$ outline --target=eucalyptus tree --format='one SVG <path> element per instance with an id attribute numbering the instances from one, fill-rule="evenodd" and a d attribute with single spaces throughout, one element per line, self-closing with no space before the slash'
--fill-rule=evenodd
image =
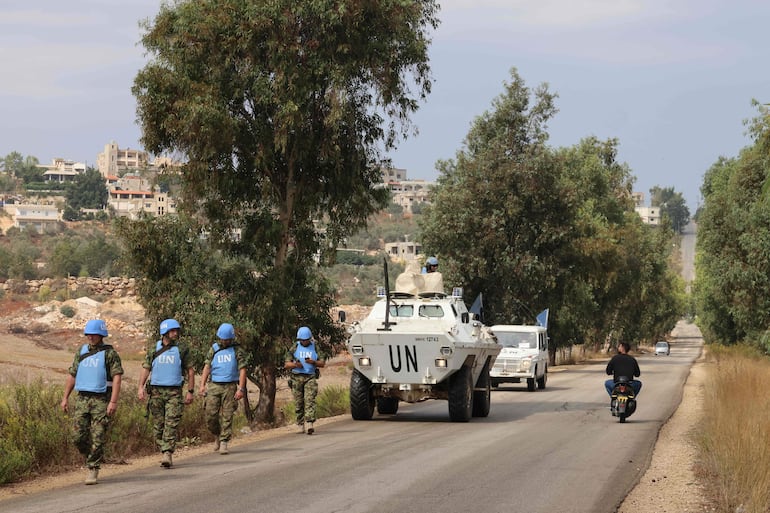
<path id="1" fill-rule="evenodd" d="M 531 91 L 515 70 L 511 70 L 511 82 L 505 85 L 505 92 L 493 101 L 493 109 L 476 118 L 456 159 L 439 163 L 442 173 L 433 194 L 431 207 L 424 213 L 421 228 L 424 247 L 442 257 L 442 268 L 450 280 L 467 285 L 468 300 L 483 292 L 486 323 L 532 323 L 538 311 L 549 307 L 552 364 L 558 347 L 587 342 L 601 343 L 611 336 L 637 342 L 655 331 L 638 331 L 645 323 L 623 308 L 643 298 L 655 301 L 654 286 L 668 277 L 652 271 L 666 266 L 667 252 L 646 253 L 653 246 L 630 202 L 633 178 L 627 165 L 616 161 L 618 141 L 587 138 L 574 147 L 555 150 L 547 146 L 547 122 L 555 114 L 554 96 L 544 84 Z M 664 307 L 668 324 L 679 313 Z"/>
<path id="2" fill-rule="evenodd" d="M 658 185 L 650 189 L 651 199 L 651 206 L 660 208 L 661 214 L 668 218 L 672 228 L 677 233 L 681 233 L 690 220 L 690 212 L 682 194 L 675 191 L 673 187 L 660 188 Z"/>
<path id="3" fill-rule="evenodd" d="M 431 80 L 427 54 L 430 30 L 436 27 L 438 4 L 433 0 L 333 1 L 188 0 L 163 5 L 141 39 L 151 59 L 138 74 L 133 85 L 145 148 L 156 154 L 175 153 L 186 162 L 182 170 L 183 207 L 191 214 L 189 240 L 198 240 L 195 230 L 206 234 L 208 246 L 239 272 L 211 274 L 211 316 L 234 321 L 241 341 L 252 351 L 257 367 L 253 376 L 261 390 L 257 416 L 268 419 L 273 413 L 276 379 L 284 353 L 299 325 L 309 324 L 320 342 L 333 346 L 342 341 L 342 330 L 332 322 L 329 312 L 333 290 L 312 266 L 315 258 L 325 263 L 342 238 L 365 225 L 368 216 L 386 206 L 387 190 L 379 187 L 381 165 L 388 164 L 383 155 L 411 130 L 409 118 L 430 91 Z M 144 294 L 170 298 L 183 269 L 169 261 L 170 276 L 156 275 L 168 288 L 149 287 Z M 177 309 L 156 310 L 152 315 L 193 315 L 201 301 L 171 302 Z M 163 237 L 162 232 L 142 229 L 148 236 Z"/>
<path id="4" fill-rule="evenodd" d="M 461 149 L 453 160 L 439 161 L 440 175 L 431 195 L 431 207 L 424 212 L 419 222 L 424 249 L 441 257 L 443 272 L 451 282 L 465 284 L 467 297 L 470 301 L 480 292 L 484 293 L 485 317 L 486 322 L 512 323 L 516 320 L 534 319 L 538 309 L 548 306 L 544 292 L 552 288 L 558 273 L 557 251 L 571 235 L 565 228 L 572 214 L 560 185 L 558 162 L 546 148 L 546 124 L 556 111 L 553 95 L 544 84 L 531 92 L 514 68 L 503 93 L 493 100 L 492 108 L 475 119 Z"/>
<path id="5" fill-rule="evenodd" d="M 767 109 L 760 107 L 760 115 L 750 123 L 750 132 L 754 140 L 752 145 L 742 150 L 737 158 L 720 158 L 705 174 L 701 190 L 704 200 L 699 216 L 696 275 L 695 285 L 699 323 L 707 341 L 730 344 L 746 340 L 759 341 L 769 350 L 766 332 L 770 317 L 770 230 L 770 166 L 766 160 L 770 149 L 770 121 Z"/>

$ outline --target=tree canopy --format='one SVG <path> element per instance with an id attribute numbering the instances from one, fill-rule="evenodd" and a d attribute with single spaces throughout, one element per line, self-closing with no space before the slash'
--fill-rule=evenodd
<path id="1" fill-rule="evenodd" d="M 75 210 L 86 209 L 102 209 L 107 205 L 109 196 L 104 177 L 99 171 L 92 167 L 88 167 L 84 173 L 77 175 L 72 183 L 68 185 L 65 194 L 69 207 Z"/>
<path id="2" fill-rule="evenodd" d="M 681 233 L 690 220 L 690 213 L 682 194 L 675 192 L 673 187 L 662 188 L 657 186 L 650 189 L 651 199 L 651 206 L 660 208 L 661 214 L 667 218 L 673 230 L 677 233 Z"/>
<path id="3" fill-rule="evenodd" d="M 168 227 L 145 219 L 135 226 L 123 222 L 121 233 L 127 238 L 131 261 L 146 279 L 141 293 L 155 319 L 178 315 L 203 342 L 225 318 L 234 323 L 240 340 L 251 349 L 259 368 L 254 377 L 261 390 L 257 414 L 263 418 L 272 416 L 276 378 L 284 352 L 300 325 L 310 325 L 319 341 L 331 348 L 342 341 L 342 331 L 328 316 L 334 295 L 312 263 L 332 261 L 338 241 L 365 224 L 369 215 L 385 207 L 388 191 L 379 187 L 381 166 L 389 164 L 381 155 L 410 131 L 409 117 L 431 90 L 428 56 L 429 30 L 437 25 L 435 1 L 389 0 L 380 2 L 322 1 L 195 0 L 162 5 L 157 17 L 147 24 L 143 42 L 151 61 L 138 73 L 133 86 L 145 148 L 154 153 L 178 153 L 187 160 L 182 170 L 182 208 L 187 214 Z M 169 244 L 157 258 L 145 258 L 139 248 L 156 253 Z M 195 260 L 173 253 L 194 250 Z"/>
<path id="4" fill-rule="evenodd" d="M 754 144 L 743 149 L 737 158 L 719 158 L 704 175 L 701 191 L 704 201 L 699 213 L 695 291 L 699 324 L 707 341 L 728 344 L 746 341 L 770 350 L 766 329 L 770 320 L 770 183 L 770 166 L 766 157 L 770 151 L 770 111 L 757 103 L 759 114 L 749 125 Z"/>
<path id="5" fill-rule="evenodd" d="M 476 118 L 456 159 L 440 162 L 441 174 L 431 199 L 432 204 L 423 215 L 422 234 L 425 251 L 439 255 L 448 280 L 466 285 L 466 301 L 484 293 L 485 323 L 533 323 L 536 312 L 549 307 L 553 357 L 558 346 L 588 342 L 599 344 L 610 338 L 635 342 L 660 337 L 672 328 L 681 312 L 675 285 L 666 263 L 672 247 L 662 232 L 645 227 L 634 212 L 631 197 L 632 178 L 628 166 L 616 161 L 618 141 L 587 138 L 572 148 L 551 149 L 547 144 L 547 123 L 556 112 L 555 97 L 545 84 L 529 89 L 514 68 L 502 94 L 493 101 L 493 109 Z"/>
<path id="6" fill-rule="evenodd" d="M 25 183 L 36 182 L 42 181 L 43 177 L 43 170 L 38 167 L 39 161 L 36 157 L 32 156 L 25 157 L 19 152 L 13 151 L 0 160 L 0 165 L 5 172 L 9 177 L 13 177 L 21 180 Z"/>

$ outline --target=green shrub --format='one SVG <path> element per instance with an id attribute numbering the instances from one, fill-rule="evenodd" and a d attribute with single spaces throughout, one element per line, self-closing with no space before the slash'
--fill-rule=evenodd
<path id="1" fill-rule="evenodd" d="M 72 306 L 68 305 L 64 305 L 60 307 L 60 313 L 66 317 L 71 318 L 76 314 L 76 311 Z"/>
<path id="2" fill-rule="evenodd" d="M 332 385 L 323 388 L 319 393 L 317 400 L 317 416 L 320 418 L 336 416 L 349 412 L 349 388 L 338 385 Z"/>
<path id="3" fill-rule="evenodd" d="M 28 451 L 18 448 L 12 440 L 8 440 L 3 437 L 0 440 L 0 485 L 17 481 L 29 474 L 32 466 L 32 456 Z"/>
<path id="4" fill-rule="evenodd" d="M 344 414 L 349 412 L 349 388 L 337 385 L 332 385 L 320 389 L 317 397 L 316 406 L 316 410 L 317 418 L 325 418 Z M 282 411 L 287 424 L 296 424 L 295 404 L 293 400 L 288 402 L 282 407 Z"/>
<path id="5" fill-rule="evenodd" d="M 37 300 L 40 302 L 44 302 L 48 301 L 51 295 L 51 290 L 49 286 L 45 285 L 44 285 L 39 288 L 37 295 Z"/>

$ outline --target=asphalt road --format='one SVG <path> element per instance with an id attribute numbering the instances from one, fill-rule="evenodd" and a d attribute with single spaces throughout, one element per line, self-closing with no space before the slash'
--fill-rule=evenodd
<path id="1" fill-rule="evenodd" d="M 692 221 L 683 229 L 681 240 L 681 257 L 682 265 L 681 274 L 685 281 L 689 293 L 689 288 L 695 278 L 695 267 L 694 269 L 697 231 L 697 225 Z"/>
<path id="2" fill-rule="evenodd" d="M 228 457 L 212 454 L 180 460 L 170 471 L 156 467 L 102 478 L 97 486 L 75 485 L 0 502 L 0 511 L 17 513 L 78 512 L 142 513 L 343 512 L 438 512 L 613 513 L 646 469 L 660 428 L 678 406 L 689 367 L 701 351 L 701 340 L 692 335 L 694 327 L 672 343 L 671 356 L 640 355 L 643 385 L 637 412 L 623 425 L 609 414 L 607 396 L 603 388 L 605 362 L 576 366 L 549 375 L 547 389 L 528 393 L 523 385 L 506 385 L 493 392 L 491 416 L 466 423 L 449 423 L 446 402 L 434 401 L 413 405 L 402 404 L 396 416 L 375 416 L 374 421 L 355 421 L 345 418 L 325 425 L 313 436 L 287 433 L 251 444 L 237 445 Z"/>

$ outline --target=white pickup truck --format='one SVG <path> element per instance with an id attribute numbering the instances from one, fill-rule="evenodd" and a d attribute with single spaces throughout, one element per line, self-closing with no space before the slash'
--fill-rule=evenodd
<path id="1" fill-rule="evenodd" d="M 523 380 L 526 380 L 528 391 L 534 391 L 538 388 L 543 390 L 546 386 L 548 369 L 548 337 L 546 328 L 538 325 L 495 325 L 490 328 L 502 348 L 490 371 L 491 386 L 496 388 L 502 383 L 519 383 Z"/>

